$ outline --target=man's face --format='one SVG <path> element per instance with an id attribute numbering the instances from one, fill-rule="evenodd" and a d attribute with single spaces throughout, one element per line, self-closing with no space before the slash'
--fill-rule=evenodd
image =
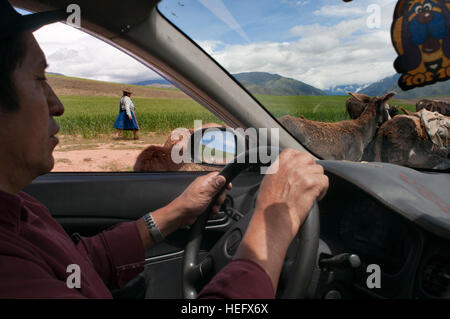
<path id="1" fill-rule="evenodd" d="M 52 116 L 63 115 L 64 108 L 47 82 L 45 76 L 45 71 L 47 64 L 43 53 L 31 32 L 25 34 L 26 50 L 26 55 L 21 65 L 16 68 L 13 74 L 13 79 L 19 100 L 19 110 L 1 114 L 2 122 L 0 133 L 4 158 L 11 161 L 11 166 L 16 169 L 17 178 L 29 177 L 33 179 L 38 176 L 49 172 L 53 168 L 54 162 L 52 153 L 59 140 L 54 136 L 60 128 Z"/>

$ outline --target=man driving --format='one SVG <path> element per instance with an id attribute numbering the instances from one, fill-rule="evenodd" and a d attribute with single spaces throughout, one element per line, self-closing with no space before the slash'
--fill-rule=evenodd
<path id="1" fill-rule="evenodd" d="M 62 12 L 48 12 L 22 16 L 5 0 L 0 0 L 0 145 L 0 298 L 112 298 L 110 288 L 122 287 L 131 279 L 144 270 L 145 251 L 180 227 L 193 224 L 199 215 L 204 212 L 215 195 L 221 193 L 213 209 L 213 214 L 218 211 L 225 198 L 225 178 L 215 172 L 198 178 L 179 196 L 166 206 L 147 214 L 137 221 L 123 223 L 90 238 L 81 237 L 74 241 L 52 217 L 46 207 L 21 190 L 37 177 L 50 172 L 54 164 L 53 151 L 58 143 L 57 135 L 59 128 L 54 118 L 63 115 L 64 107 L 46 80 L 47 59 L 31 32 L 46 24 L 62 20 L 66 17 Z M 317 165 L 312 156 L 292 150 L 284 150 L 277 159 L 279 168 L 277 173 L 265 176 L 260 188 L 254 214 L 244 238 L 232 262 L 222 269 L 202 291 L 198 297 L 243 298 L 273 298 L 287 249 L 312 206 L 314 201 L 323 197 L 328 187 L 328 181 L 321 166 Z M 78 265 L 81 273 L 81 284 L 74 288 L 67 286 L 68 268 L 72 265 Z"/>

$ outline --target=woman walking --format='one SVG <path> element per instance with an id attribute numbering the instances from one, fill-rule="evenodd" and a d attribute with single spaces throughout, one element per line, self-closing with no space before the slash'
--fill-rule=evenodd
<path id="1" fill-rule="evenodd" d="M 123 95 L 120 101 L 119 106 L 119 114 L 115 122 L 114 127 L 118 130 L 117 134 L 117 138 L 120 138 L 122 130 L 133 130 L 134 141 L 138 139 L 137 132 L 139 129 L 135 113 L 135 108 L 134 104 L 131 99 L 132 91 L 128 88 L 123 90 Z"/>

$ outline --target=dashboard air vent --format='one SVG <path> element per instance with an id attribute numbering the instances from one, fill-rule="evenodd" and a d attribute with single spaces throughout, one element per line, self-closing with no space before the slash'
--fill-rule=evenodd
<path id="1" fill-rule="evenodd" d="M 450 298 L 450 260 L 442 257 L 435 257 L 430 259 L 424 268 L 422 283 L 422 286 L 425 291 L 432 296 L 438 298 Z"/>

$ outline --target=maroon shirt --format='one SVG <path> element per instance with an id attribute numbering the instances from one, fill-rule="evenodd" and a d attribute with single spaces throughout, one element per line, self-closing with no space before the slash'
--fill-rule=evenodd
<path id="1" fill-rule="evenodd" d="M 274 294 L 272 282 L 270 278 L 262 267 L 252 261 L 241 259 L 237 259 L 228 264 L 203 288 L 198 297 L 199 298 L 217 299 L 221 298 L 226 299 L 274 299 Z"/>
<path id="2" fill-rule="evenodd" d="M 88 238 L 84 237 L 76 245 L 50 213 L 47 208 L 32 197 L 23 192 L 13 195 L 0 191 L 0 298 L 112 298 L 109 288 L 116 287 L 120 288 L 144 269 L 145 256 L 143 244 L 135 222 L 122 223 L 96 236 Z M 237 260 L 228 264 L 202 291 L 199 297 L 206 298 L 273 298 L 273 292 L 270 278 L 260 266 L 247 260 Z M 68 288 L 66 281 L 73 272 L 68 271 L 68 266 L 74 264 L 80 266 L 81 288 Z"/>

